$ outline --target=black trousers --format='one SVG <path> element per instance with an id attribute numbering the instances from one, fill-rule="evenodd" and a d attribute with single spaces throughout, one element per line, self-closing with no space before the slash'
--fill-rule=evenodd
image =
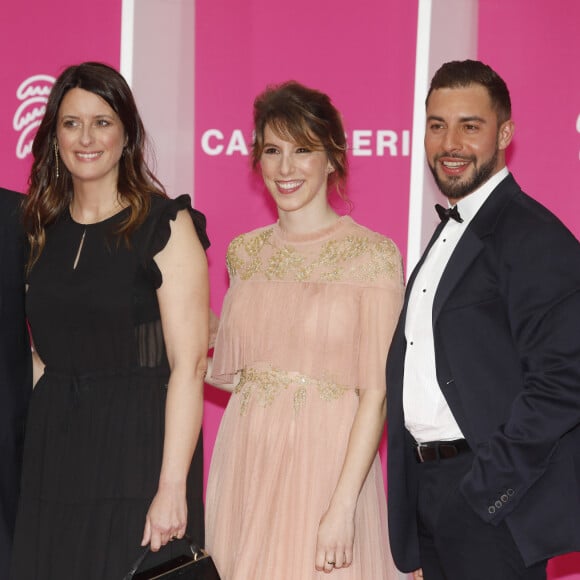
<path id="1" fill-rule="evenodd" d="M 546 561 L 526 568 L 505 521 L 496 526 L 486 523 L 473 511 L 459 490 L 459 483 L 471 466 L 473 456 L 470 451 L 453 458 L 426 462 L 417 466 L 419 477 L 418 512 L 419 540 L 421 563 L 425 580 L 546 580 Z"/>

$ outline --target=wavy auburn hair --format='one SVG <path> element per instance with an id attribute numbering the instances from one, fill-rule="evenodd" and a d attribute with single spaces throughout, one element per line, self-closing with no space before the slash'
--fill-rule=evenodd
<path id="1" fill-rule="evenodd" d="M 348 200 L 342 189 L 346 182 L 348 174 L 347 143 L 341 115 L 332 103 L 329 96 L 319 91 L 307 87 L 295 81 L 289 81 L 279 85 L 268 86 L 264 92 L 257 96 L 254 102 L 254 125 L 255 135 L 252 147 L 252 166 L 255 170 L 259 164 L 264 147 L 264 134 L 266 126 L 270 127 L 280 138 L 316 149 L 322 147 L 335 171 L 328 175 L 329 186 L 335 186 L 341 198 Z"/>
<path id="2" fill-rule="evenodd" d="M 117 114 L 124 128 L 126 143 L 119 164 L 117 190 L 121 198 L 130 208 L 129 216 L 120 224 L 117 234 L 128 241 L 129 235 L 143 222 L 149 211 L 153 194 L 168 197 L 163 186 L 148 167 L 145 157 L 147 145 L 146 133 L 129 86 L 120 73 L 106 64 L 95 62 L 85 62 L 65 69 L 55 82 L 47 101 L 46 110 L 32 145 L 33 162 L 29 179 L 28 195 L 24 203 L 23 220 L 30 244 L 29 270 L 41 254 L 45 244 L 45 229 L 65 211 L 71 202 L 73 194 L 72 176 L 63 163 L 58 161 L 56 136 L 59 110 L 64 97 L 71 89 L 79 88 L 101 97 Z"/>

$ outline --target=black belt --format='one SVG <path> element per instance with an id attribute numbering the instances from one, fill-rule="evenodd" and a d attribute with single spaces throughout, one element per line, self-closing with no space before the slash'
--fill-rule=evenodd
<path id="1" fill-rule="evenodd" d="M 445 441 L 436 441 L 417 444 L 414 448 L 416 458 L 419 463 L 430 461 L 446 459 L 455 457 L 464 452 L 470 451 L 470 447 L 465 439 L 457 439 L 459 440 Z"/>

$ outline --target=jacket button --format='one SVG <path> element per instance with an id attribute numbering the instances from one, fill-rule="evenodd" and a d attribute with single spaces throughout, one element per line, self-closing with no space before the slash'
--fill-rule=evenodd
<path id="1" fill-rule="evenodd" d="M 492 515 L 494 514 L 496 510 L 494 506 L 489 506 L 488 508 L 488 512 L 491 516 Z"/>
<path id="2" fill-rule="evenodd" d="M 498 509 L 502 508 L 503 506 L 502 502 L 498 500 L 495 503 L 495 507 Z"/>
<path id="3" fill-rule="evenodd" d="M 503 503 L 507 503 L 509 498 L 508 498 L 507 494 L 502 494 L 500 498 Z"/>
<path id="4" fill-rule="evenodd" d="M 515 493 L 515 492 L 512 488 L 508 488 L 510 489 L 507 489 L 507 493 L 510 497 L 514 495 Z"/>

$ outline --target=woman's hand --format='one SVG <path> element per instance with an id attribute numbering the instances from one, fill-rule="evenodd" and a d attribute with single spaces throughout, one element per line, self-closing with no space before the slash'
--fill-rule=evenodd
<path id="1" fill-rule="evenodd" d="M 418 569 L 413 572 L 413 580 L 423 580 L 423 573 L 422 569 Z"/>
<path id="2" fill-rule="evenodd" d="M 377 389 L 361 390 L 359 397 L 359 407 L 352 426 L 345 460 L 327 512 L 323 515 L 319 527 L 316 550 L 315 563 L 316 569 L 328 573 L 334 569 L 350 566 L 353 557 L 354 529 L 354 516 L 359 495 L 372 463 L 375 459 L 385 420 L 385 391 Z"/>
<path id="3" fill-rule="evenodd" d="M 170 541 L 174 539 L 179 539 L 183 537 L 186 531 L 187 519 L 187 507 L 185 491 L 185 485 L 166 486 L 160 487 L 151 504 L 147 513 L 143 537 L 141 545 L 150 545 L 151 551 L 155 552 Z"/>
<path id="4" fill-rule="evenodd" d="M 350 566 L 352 562 L 354 537 L 354 510 L 331 506 L 321 519 L 318 532 L 315 560 L 315 566 L 317 570 L 329 573 L 336 568 L 342 568 Z"/>

